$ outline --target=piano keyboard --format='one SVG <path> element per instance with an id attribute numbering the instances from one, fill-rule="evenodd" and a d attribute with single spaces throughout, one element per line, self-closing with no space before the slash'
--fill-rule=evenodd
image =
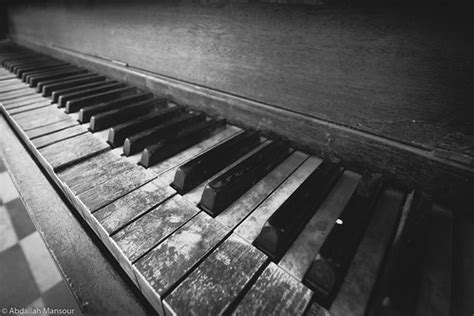
<path id="1" fill-rule="evenodd" d="M 426 315 L 449 315 L 452 226 L 452 212 L 440 207 L 419 191 L 405 192 L 384 183 L 382 176 L 368 171 L 362 174 L 346 169 L 339 159 L 322 159 L 297 150 L 278 140 L 264 138 L 255 131 L 245 130 L 150 93 L 50 57 L 17 47 L 6 47 L 0 54 L 0 99 L 2 112 L 51 177 L 114 256 L 131 279 L 160 314 L 231 314 L 382 315 L 391 313 Z"/>

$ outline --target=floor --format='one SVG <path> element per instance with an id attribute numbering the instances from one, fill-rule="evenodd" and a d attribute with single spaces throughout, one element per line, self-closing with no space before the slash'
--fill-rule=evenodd
<path id="1" fill-rule="evenodd" d="M 72 294 L 64 281 L 59 271 L 39 233 L 37 232 L 1 159 L 0 160 L 0 315 L 29 314 L 35 314 L 48 315 L 48 309 L 60 309 L 58 310 L 49 310 L 50 314 L 67 314 L 82 315 Z"/>

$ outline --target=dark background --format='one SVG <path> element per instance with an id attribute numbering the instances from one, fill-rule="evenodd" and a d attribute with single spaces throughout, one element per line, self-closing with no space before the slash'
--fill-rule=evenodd
<path id="1" fill-rule="evenodd" d="M 7 14 L 6 6 L 0 2 L 0 39 L 4 39 L 6 36 L 8 32 L 8 28 L 7 25 L 8 25 L 7 21 L 7 17 L 6 12 Z"/>

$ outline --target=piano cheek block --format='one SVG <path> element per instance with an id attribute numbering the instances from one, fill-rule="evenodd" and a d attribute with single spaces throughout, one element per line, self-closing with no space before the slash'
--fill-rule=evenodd
<path id="1" fill-rule="evenodd" d="M 336 278 L 333 268 L 330 263 L 325 260 L 318 254 L 316 259 L 314 260 L 305 274 L 303 279 L 303 283 L 310 288 L 314 292 L 314 296 L 317 302 L 326 307 L 329 307 L 334 286 L 336 282 L 335 278 Z"/>

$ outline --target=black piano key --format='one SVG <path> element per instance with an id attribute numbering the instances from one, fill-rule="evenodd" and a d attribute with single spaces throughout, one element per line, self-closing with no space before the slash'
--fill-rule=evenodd
<path id="1" fill-rule="evenodd" d="M 124 143 L 123 152 L 126 157 L 139 152 L 147 146 L 172 134 L 178 133 L 180 129 L 185 127 L 205 120 L 205 115 L 201 113 L 193 113 L 191 114 L 185 113 L 166 122 L 157 126 L 133 135 L 127 138 Z"/>
<path id="2" fill-rule="evenodd" d="M 34 76 L 39 76 L 47 74 L 69 68 L 71 67 L 68 65 L 62 65 L 60 66 L 54 66 L 39 70 L 34 70 L 22 73 L 21 77 L 19 77 L 22 81 L 28 84 L 29 84 L 28 79 Z"/>
<path id="3" fill-rule="evenodd" d="M 79 114 L 79 119 L 78 117 L 79 122 L 84 123 L 88 123 L 92 115 L 104 112 L 110 110 L 118 108 L 138 102 L 153 98 L 153 93 L 143 92 L 139 93 L 133 95 L 127 96 L 107 102 L 105 102 L 85 107 L 80 109 Z"/>
<path id="4" fill-rule="evenodd" d="M 70 100 L 66 103 L 66 107 L 65 112 L 70 113 L 78 112 L 83 107 L 105 102 L 123 97 L 132 94 L 137 93 L 136 88 L 132 87 L 122 87 L 115 89 L 94 94 L 85 96 L 80 98 Z"/>
<path id="5" fill-rule="evenodd" d="M 12 59 L 8 61 L 4 62 L 4 67 L 11 71 L 14 67 L 32 62 L 41 62 L 41 60 L 45 60 L 47 58 L 38 58 L 38 56 L 33 56 L 35 57 L 26 57 L 18 59 Z"/>
<path id="6" fill-rule="evenodd" d="M 123 145 L 126 138 L 132 135 L 151 128 L 163 123 L 166 120 L 168 120 L 184 112 L 185 107 L 181 106 L 175 106 L 167 108 L 142 116 L 138 117 L 130 121 L 114 126 L 109 129 L 108 142 L 111 146 L 113 148 Z"/>
<path id="7" fill-rule="evenodd" d="M 274 142 L 269 144 L 245 159 L 235 166 L 209 183 L 204 189 L 199 206 L 205 211 L 211 215 L 216 216 L 234 201 L 249 189 L 290 154 L 290 149 L 285 145 L 279 142 Z"/>
<path id="8" fill-rule="evenodd" d="M 53 99 L 52 97 L 53 102 L 57 102 L 59 108 L 65 107 L 68 101 L 81 98 L 89 95 L 103 92 L 115 89 L 122 87 L 125 87 L 125 84 L 110 80 L 106 80 L 102 81 L 79 86 L 58 91 L 52 93 Z"/>
<path id="9" fill-rule="evenodd" d="M 48 61 L 31 64 L 24 65 L 20 66 L 14 68 L 13 72 L 20 78 L 22 77 L 23 73 L 27 72 L 44 70 L 44 69 L 66 64 L 63 62 L 57 61 L 53 60 L 55 61 Z"/>
<path id="10" fill-rule="evenodd" d="M 86 71 L 85 72 L 75 73 L 69 74 L 60 78 L 52 79 L 38 82 L 35 88 L 38 93 L 41 93 L 44 85 L 53 84 L 64 82 L 75 79 L 79 76 L 81 77 L 90 75 L 90 73 Z"/>
<path id="11" fill-rule="evenodd" d="M 223 169 L 237 159 L 246 154 L 260 143 L 260 136 L 255 131 L 246 131 L 196 157 L 177 169 L 172 185 L 180 194 L 184 194 L 194 188 L 208 178 Z"/>
<path id="12" fill-rule="evenodd" d="M 25 62 L 25 60 L 36 58 L 38 57 L 38 55 L 26 54 L 22 55 L 17 55 L 19 56 L 13 55 L 9 56 L 2 60 L 2 66 L 7 69 L 10 69 L 10 65 L 13 63 L 21 61 Z"/>
<path id="13" fill-rule="evenodd" d="M 220 120 L 211 119 L 211 120 L 202 122 L 191 126 L 178 133 L 173 135 L 145 148 L 142 154 L 140 165 L 141 165 L 147 168 L 168 158 L 194 145 L 207 138 L 216 130 L 221 127 L 225 126 L 225 120 Z"/>
<path id="14" fill-rule="evenodd" d="M 63 84 L 70 81 L 75 80 L 86 78 L 88 78 L 92 76 L 97 76 L 96 74 L 85 72 L 86 73 L 74 74 L 64 78 L 54 79 L 47 81 L 39 82 L 36 88 L 36 89 L 38 93 L 42 93 L 43 91 L 43 87 L 47 85 L 49 86 L 59 84 Z"/>
<path id="15" fill-rule="evenodd" d="M 23 72 L 20 78 L 20 79 L 26 83 L 29 83 L 29 80 L 31 77 L 40 76 L 67 69 L 73 68 L 73 66 L 72 66 L 68 64 L 62 64 L 58 65 L 50 66 L 49 67 L 42 69 L 37 70 L 37 69 L 32 70 Z M 77 67 L 74 67 L 75 68 L 77 69 Z"/>
<path id="16" fill-rule="evenodd" d="M 342 170 L 341 164 L 339 160 L 325 159 L 323 163 L 316 168 L 291 195 L 272 215 L 267 221 L 253 244 L 269 256 L 273 261 L 278 262 L 285 253 L 314 214 L 325 197 L 331 189 L 338 178 Z"/>
<path id="17" fill-rule="evenodd" d="M 86 74 L 77 76 L 84 76 L 77 79 L 68 80 L 61 83 L 42 85 L 42 96 L 51 96 L 56 91 L 73 88 L 72 89 L 77 87 L 92 83 L 103 82 L 107 79 L 105 77 L 94 74 Z"/>
<path id="18" fill-rule="evenodd" d="M 38 57 L 38 56 L 33 57 L 35 58 L 30 58 L 23 60 L 17 60 L 15 61 L 11 60 L 7 62 L 6 63 L 5 68 L 9 69 L 12 73 L 18 67 L 26 66 L 34 64 L 38 64 L 42 62 L 47 62 L 52 60 L 54 59 L 43 56 Z"/>
<path id="19" fill-rule="evenodd" d="M 18 70 L 29 68 L 34 69 L 34 68 L 46 66 L 50 64 L 60 63 L 65 64 L 65 62 L 56 59 L 48 58 L 43 58 L 39 59 L 33 59 L 28 62 L 16 65 L 11 67 L 11 72 L 18 74 Z"/>
<path id="20" fill-rule="evenodd" d="M 74 97 L 81 97 L 85 90 L 92 89 L 98 89 L 101 87 L 113 85 L 118 85 L 125 86 L 124 84 L 116 82 L 117 81 L 106 79 L 108 78 L 103 78 L 103 80 L 95 81 L 87 83 L 83 83 L 69 87 L 57 89 L 52 90 L 50 98 L 52 99 L 52 103 L 57 103 L 59 107 L 64 107 L 69 97 L 73 98 Z M 61 96 L 63 101 L 61 103 Z M 111 88 L 115 89 L 116 87 Z"/>
<path id="21" fill-rule="evenodd" d="M 122 123 L 130 120 L 139 116 L 150 113 L 163 108 L 167 105 L 166 99 L 151 99 L 136 103 L 117 109 L 97 114 L 91 117 L 89 126 L 89 130 L 93 132 L 99 131 Z"/>
<path id="22" fill-rule="evenodd" d="M 32 87 L 36 87 L 36 85 L 40 82 L 49 80 L 53 79 L 62 78 L 66 77 L 72 74 L 76 74 L 85 73 L 87 72 L 87 70 L 78 68 L 77 67 L 73 67 L 69 68 L 65 68 L 52 73 L 47 74 L 40 76 L 29 77 L 29 85 Z"/>
<path id="23" fill-rule="evenodd" d="M 50 66 L 44 69 L 33 70 L 26 72 L 23 73 L 21 79 L 26 82 L 28 83 L 29 82 L 27 78 L 27 77 L 43 75 L 47 74 L 51 72 L 60 71 L 66 69 L 74 68 L 75 69 L 79 69 L 79 68 L 70 64 L 64 63 L 62 63 L 62 64 Z"/>
<path id="24" fill-rule="evenodd" d="M 355 191 L 349 200 L 333 228 L 323 243 L 319 251 L 304 276 L 303 283 L 313 290 L 316 301 L 325 307 L 329 308 L 343 280 L 370 219 L 372 212 L 382 185 L 382 178 L 381 174 L 366 173 L 360 181 Z"/>
<path id="25" fill-rule="evenodd" d="M 388 255 L 387 262 L 379 280 L 377 287 L 377 293 L 374 300 L 376 306 L 370 315 L 414 315 L 417 308 L 423 273 L 423 267 L 427 246 L 427 237 L 430 224 L 430 216 L 432 208 L 432 201 L 426 196 L 416 191 L 405 216 L 405 220 L 400 222 L 400 226 L 394 239 L 393 245 Z"/>
<path id="26" fill-rule="evenodd" d="M 35 87 L 40 82 L 53 79 L 57 79 L 61 78 L 70 73 L 77 73 L 86 72 L 85 70 L 72 66 L 62 66 L 56 68 L 50 69 L 36 73 L 31 74 L 25 73 L 22 75 L 24 76 L 23 81 L 31 87 Z"/>

